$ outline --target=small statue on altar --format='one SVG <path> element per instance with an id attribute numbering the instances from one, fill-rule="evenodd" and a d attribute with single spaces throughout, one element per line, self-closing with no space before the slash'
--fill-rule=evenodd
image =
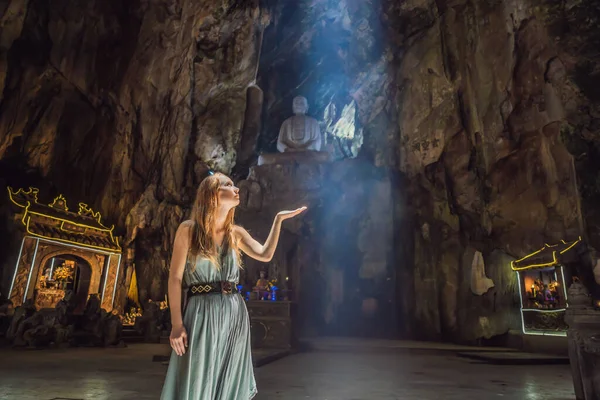
<path id="1" fill-rule="evenodd" d="M 268 281 L 265 277 L 265 273 L 264 271 L 260 271 L 260 277 L 257 281 L 255 288 L 261 290 L 266 290 L 268 286 Z"/>
<path id="2" fill-rule="evenodd" d="M 278 152 L 320 151 L 321 151 L 322 142 L 320 128 L 317 120 L 306 115 L 308 108 L 308 103 L 306 97 L 298 96 L 293 99 L 293 111 L 294 115 L 284 121 L 280 129 L 277 145 Z"/>
<path id="3" fill-rule="evenodd" d="M 265 277 L 265 271 L 260 271 L 260 277 L 257 281 L 255 286 L 253 290 L 258 293 L 258 299 L 262 299 L 268 296 L 269 292 L 268 289 L 269 283 L 267 279 Z"/>

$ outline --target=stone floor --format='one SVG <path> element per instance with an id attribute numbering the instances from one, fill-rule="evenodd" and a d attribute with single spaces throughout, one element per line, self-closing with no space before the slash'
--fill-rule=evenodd
<path id="1" fill-rule="evenodd" d="M 371 400 L 394 399 L 409 400 L 442 398 L 446 400 L 464 399 L 555 400 L 575 399 L 568 365 L 514 366 L 495 366 L 457 357 L 451 352 L 434 352 L 430 350 L 390 349 L 383 348 L 353 353 L 342 351 L 318 351 L 292 355 L 256 369 L 259 392 L 256 400 L 269 399 Z M 166 367 L 161 363 L 151 361 L 152 355 L 164 353 L 164 346 L 139 344 L 123 349 L 82 349 L 27 351 L 3 350 L 0 354 L 0 399 L 31 400 L 71 399 L 132 400 L 158 399 Z"/>

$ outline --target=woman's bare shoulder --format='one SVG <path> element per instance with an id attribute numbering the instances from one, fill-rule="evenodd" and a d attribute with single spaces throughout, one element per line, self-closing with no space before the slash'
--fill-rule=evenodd
<path id="1" fill-rule="evenodd" d="M 194 226 L 194 221 L 192 220 L 185 220 L 180 224 L 179 228 L 184 228 L 184 227 L 189 229 L 190 228 Z"/>
<path id="2" fill-rule="evenodd" d="M 234 225 L 232 229 L 233 234 L 237 236 L 241 236 L 242 235 L 247 234 L 247 230 L 242 227 L 238 225 Z"/>
<path id="3" fill-rule="evenodd" d="M 191 231 L 191 229 L 194 225 L 194 221 L 190 220 L 186 220 L 179 225 L 176 235 L 179 236 L 189 236 Z"/>

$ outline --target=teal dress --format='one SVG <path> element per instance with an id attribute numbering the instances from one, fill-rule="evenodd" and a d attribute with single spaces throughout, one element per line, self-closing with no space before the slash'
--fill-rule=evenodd
<path id="1" fill-rule="evenodd" d="M 188 346 L 184 355 L 179 357 L 173 350 L 170 360 L 160 400 L 243 400 L 252 399 L 257 392 L 251 355 L 250 324 L 246 304 L 240 294 L 232 294 L 210 293 L 188 297 L 183 316 L 183 320 L 188 336 Z M 202 283 L 222 281 L 239 282 L 239 268 L 234 251 L 223 256 L 221 270 L 216 269 L 208 260 L 197 257 L 194 270 L 187 261 L 183 277 L 183 290 L 186 291 L 189 286 Z"/>

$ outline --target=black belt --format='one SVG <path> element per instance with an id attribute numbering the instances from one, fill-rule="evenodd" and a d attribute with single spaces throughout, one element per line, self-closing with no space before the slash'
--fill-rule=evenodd
<path id="1" fill-rule="evenodd" d="M 239 293 L 238 289 L 236 286 L 235 282 L 221 281 L 223 282 L 216 282 L 204 283 L 190 286 L 188 289 L 188 296 L 192 296 L 197 295 L 213 293 L 231 294 L 235 294 Z"/>

